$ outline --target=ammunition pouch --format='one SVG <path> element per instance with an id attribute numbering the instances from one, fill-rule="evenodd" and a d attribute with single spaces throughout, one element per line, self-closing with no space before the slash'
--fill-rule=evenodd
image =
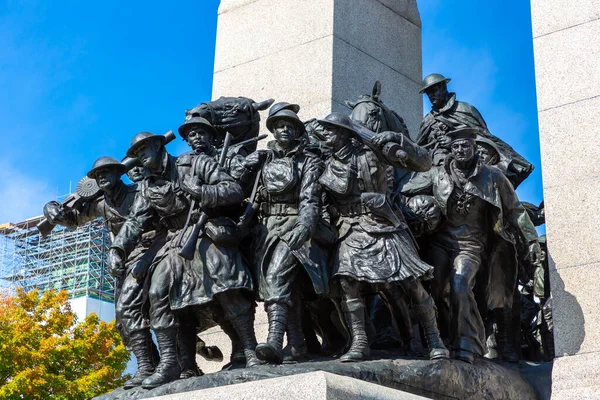
<path id="1" fill-rule="evenodd" d="M 237 246 L 240 241 L 240 237 L 237 232 L 237 225 L 232 219 L 225 217 L 218 217 L 209 219 L 205 226 L 205 234 L 217 245 L 227 247 Z"/>

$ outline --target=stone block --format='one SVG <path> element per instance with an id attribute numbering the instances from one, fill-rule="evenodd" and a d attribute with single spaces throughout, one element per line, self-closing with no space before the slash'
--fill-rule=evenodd
<path id="1" fill-rule="evenodd" d="M 335 36 L 408 78 L 420 83 L 422 78 L 421 35 L 420 27 L 411 22 L 402 14 L 375 0 L 346 0 L 335 2 L 334 17 L 334 32 Z M 403 3 L 407 6 L 406 1 L 397 1 L 393 3 Z M 339 59 L 335 58 L 333 62 L 337 63 Z M 356 8 L 362 12 L 355 12 Z"/>
<path id="2" fill-rule="evenodd" d="M 217 32 L 214 73 L 221 71 L 276 53 L 289 50 L 293 48 L 333 34 L 333 12 L 334 0 L 305 0 L 300 2 L 293 0 L 280 0 L 276 1 L 260 0 L 250 2 L 245 0 L 229 0 L 220 4 Z M 286 64 L 276 63 L 280 66 Z"/>
<path id="3" fill-rule="evenodd" d="M 544 188 L 549 188 L 566 184 L 584 179 L 600 177 L 600 161 L 597 157 L 600 153 L 600 141 L 597 137 L 600 124 L 600 96 L 591 99 L 539 112 L 540 145 L 542 160 Z"/>
<path id="4" fill-rule="evenodd" d="M 560 186 L 546 187 L 544 191 L 547 239 L 549 251 L 558 270 L 569 267 L 600 261 L 600 233 L 597 222 L 597 217 L 600 213 L 600 204 L 598 197 L 597 189 L 600 185 L 600 177 L 581 180 Z"/>
<path id="5" fill-rule="evenodd" d="M 552 400 L 566 400 L 579 399 L 584 400 L 600 398 L 600 353 L 595 352 L 575 356 L 561 357 L 554 360 L 552 372 Z"/>
<path id="6" fill-rule="evenodd" d="M 277 101 L 284 101 L 298 103 L 302 106 L 301 117 L 305 119 L 312 118 L 304 111 L 309 109 L 316 104 L 325 105 L 323 110 L 331 108 L 326 106 L 327 102 L 331 102 L 332 71 L 333 35 L 318 40 L 292 48 L 287 51 L 269 55 L 241 65 L 215 73 L 213 80 L 213 99 L 222 96 L 246 96 L 258 101 L 273 98 Z M 262 112 L 261 132 L 267 132 L 264 124 L 267 113 Z M 322 110 L 315 108 L 315 112 Z"/>
<path id="7" fill-rule="evenodd" d="M 551 271 L 550 276 L 552 295 L 554 333 L 555 343 L 555 351 L 557 357 L 568 355 L 580 354 L 600 351 L 600 310 L 598 302 L 598 282 L 600 282 L 600 261 L 590 264 Z"/>
<path id="8" fill-rule="evenodd" d="M 322 399 L 333 400 L 348 400 L 352 399 L 371 400 L 402 400 L 425 399 L 423 397 L 355 379 L 319 371 L 302 374 L 243 383 L 184 393 L 187 400 L 221 399 L 225 400 L 236 399 L 250 400 L 255 399 L 302 400 Z M 154 397 L 158 400 L 174 400 L 183 398 L 181 394 Z"/>
<path id="9" fill-rule="evenodd" d="M 536 75 L 538 111 L 542 111 L 565 104 L 572 103 L 600 95 L 600 89 L 597 83 L 600 76 L 600 46 L 594 45 L 596 38 L 600 37 L 600 18 L 590 22 L 534 39 L 534 52 Z"/>
<path id="10" fill-rule="evenodd" d="M 356 100 L 361 94 L 370 94 L 376 79 L 382 83 L 382 99 L 387 106 L 396 111 L 405 121 L 413 138 L 417 135 L 419 126 L 422 119 L 422 98 L 418 92 L 421 85 L 420 82 L 410 79 L 344 41 L 335 37 L 333 44 L 335 63 L 333 67 L 333 86 L 332 95 L 334 100 L 341 104 L 346 100 Z"/>
<path id="11" fill-rule="evenodd" d="M 400 15 L 415 25 L 420 28 L 421 26 L 421 20 L 417 5 L 417 0 L 377 0 L 381 3 L 387 7 L 391 10 Z"/>
<path id="12" fill-rule="evenodd" d="M 531 0 L 532 15 L 536 15 L 532 20 L 532 29 L 534 38 L 595 20 L 600 18 L 600 6 L 597 0 L 578 0 L 577 2 L 565 1 Z"/>

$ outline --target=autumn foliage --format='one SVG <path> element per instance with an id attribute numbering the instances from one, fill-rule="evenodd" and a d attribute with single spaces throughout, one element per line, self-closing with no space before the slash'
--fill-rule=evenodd
<path id="1" fill-rule="evenodd" d="M 124 381 L 122 374 L 129 357 L 114 326 L 114 322 L 110 324 L 100 321 L 96 314 L 91 314 L 83 321 L 77 323 L 75 314 L 70 309 L 67 293 L 50 291 L 39 294 L 36 290 L 26 293 L 22 290 L 18 290 L 15 296 L 0 296 L 0 399 L 88 399 L 107 392 L 122 385 Z"/>

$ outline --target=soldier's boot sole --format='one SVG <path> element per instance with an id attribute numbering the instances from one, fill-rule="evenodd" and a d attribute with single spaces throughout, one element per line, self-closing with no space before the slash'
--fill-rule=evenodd
<path id="1" fill-rule="evenodd" d="M 262 343 L 258 344 L 255 350 L 256 356 L 258 359 L 264 361 L 268 363 L 276 364 L 280 364 L 283 362 L 283 358 L 282 349 L 278 348 L 274 346 L 269 343 Z"/>

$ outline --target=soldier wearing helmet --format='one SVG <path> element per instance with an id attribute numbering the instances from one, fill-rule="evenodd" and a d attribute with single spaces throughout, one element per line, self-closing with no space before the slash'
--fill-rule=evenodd
<path id="1" fill-rule="evenodd" d="M 138 264 L 148 264 L 153 258 L 153 251 L 149 245 L 154 232 L 145 232 L 146 240 L 132 251 L 123 267 L 118 269 L 111 269 L 110 273 L 116 278 L 115 303 L 116 325 L 127 349 L 133 352 L 137 359 L 138 369 L 135 375 L 125 383 L 124 388 L 139 386 L 144 378 L 152 374 L 155 367 L 156 350 L 153 344 L 146 316 L 142 313 L 142 307 L 146 297 L 142 283 L 131 274 L 131 269 Z M 57 202 L 49 202 L 44 208 L 44 212 L 49 221 L 72 228 L 83 225 L 102 216 L 111 234 L 111 238 L 117 236 L 131 210 L 138 188 L 137 184 L 127 185 L 120 179 L 127 168 L 113 157 L 103 156 L 95 161 L 87 176 L 95 180 L 103 195 L 92 200 L 86 201 L 81 209 L 63 210 Z"/>
<path id="2" fill-rule="evenodd" d="M 255 261 L 260 283 L 260 296 L 264 300 L 269 322 L 269 333 L 267 341 L 258 345 L 255 352 L 259 358 L 270 363 L 280 364 L 283 360 L 282 344 L 286 328 L 293 358 L 303 357 L 306 353 L 301 323 L 303 286 L 299 283 L 303 278 L 312 283 L 311 293 L 324 294 L 327 290 L 326 252 L 322 245 L 311 239 L 321 218 L 321 193 L 317 180 L 322 171 L 322 161 L 313 153 L 306 151 L 304 137 L 304 125 L 295 112 L 300 107 L 287 103 L 277 103 L 270 110 L 266 125 L 276 139 L 269 142 L 266 150 L 260 150 L 246 157 L 246 169 L 258 175 L 259 183 L 257 200 L 259 217 L 255 238 Z"/>
<path id="3" fill-rule="evenodd" d="M 201 153 L 177 158 L 169 154 L 164 145 L 164 137 L 143 131 L 133 138 L 127 155 L 137 157 L 149 170 L 150 176 L 141 183 L 130 214 L 113 243 L 109 255 L 111 266 L 118 268 L 140 240 L 143 226 L 151 219 L 158 218 L 165 235 L 152 265 L 149 288 L 150 324 L 156 335 L 161 355 L 160 361 L 153 374 L 142 382 L 143 388 L 152 388 L 180 378 L 182 372 L 177 355 L 177 323 L 181 313 L 215 302 L 221 307 L 224 317 L 231 323 L 244 346 L 248 366 L 256 364 L 254 349 L 256 342 L 253 325 L 254 315 L 250 294 L 252 290 L 252 281 L 248 270 L 240 267 L 243 263 L 236 248 L 217 245 L 215 235 L 221 233 L 219 229 L 209 229 L 213 219 L 218 219 L 221 208 L 238 204 L 243 200 L 243 191 L 237 182 L 222 170 L 213 158 Z M 187 237 L 192 229 L 191 225 L 183 232 L 193 199 L 208 216 L 205 233 L 197 241 L 193 261 L 180 256 L 175 241 L 180 235 Z M 195 348 L 195 335 L 193 341 L 178 344 Z M 192 353 L 183 349 L 182 354 Z"/>
<path id="4" fill-rule="evenodd" d="M 413 309 L 424 329 L 431 359 L 448 358 L 448 352 L 441 341 L 436 321 L 435 305 L 421 284 L 420 278 L 429 278 L 434 268 L 421 260 L 407 230 L 407 225 L 391 207 L 387 195 L 388 188 L 386 178 L 388 165 L 411 170 L 426 171 L 431 168 L 431 159 L 426 150 L 416 145 L 404 135 L 396 132 L 384 132 L 376 134 L 371 140 L 370 147 L 361 142 L 353 123 L 347 115 L 333 113 L 318 122 L 324 127 L 323 137 L 325 144 L 334 151 L 325 163 L 325 170 L 319 179 L 332 209 L 332 215 L 337 215 L 337 220 L 332 221 L 338 229 L 338 239 L 333 247 L 332 284 L 341 289 L 341 306 L 351 334 L 351 347 L 339 360 L 343 362 L 353 362 L 363 360 L 370 353 L 366 330 L 364 296 L 375 291 L 381 293 L 390 305 L 391 311 L 397 321 L 404 322 L 404 312 L 405 306 L 402 293 L 406 293 L 412 300 Z M 390 142 L 398 145 L 402 150 L 384 157 L 377 154 L 371 147 L 382 149 Z"/>

